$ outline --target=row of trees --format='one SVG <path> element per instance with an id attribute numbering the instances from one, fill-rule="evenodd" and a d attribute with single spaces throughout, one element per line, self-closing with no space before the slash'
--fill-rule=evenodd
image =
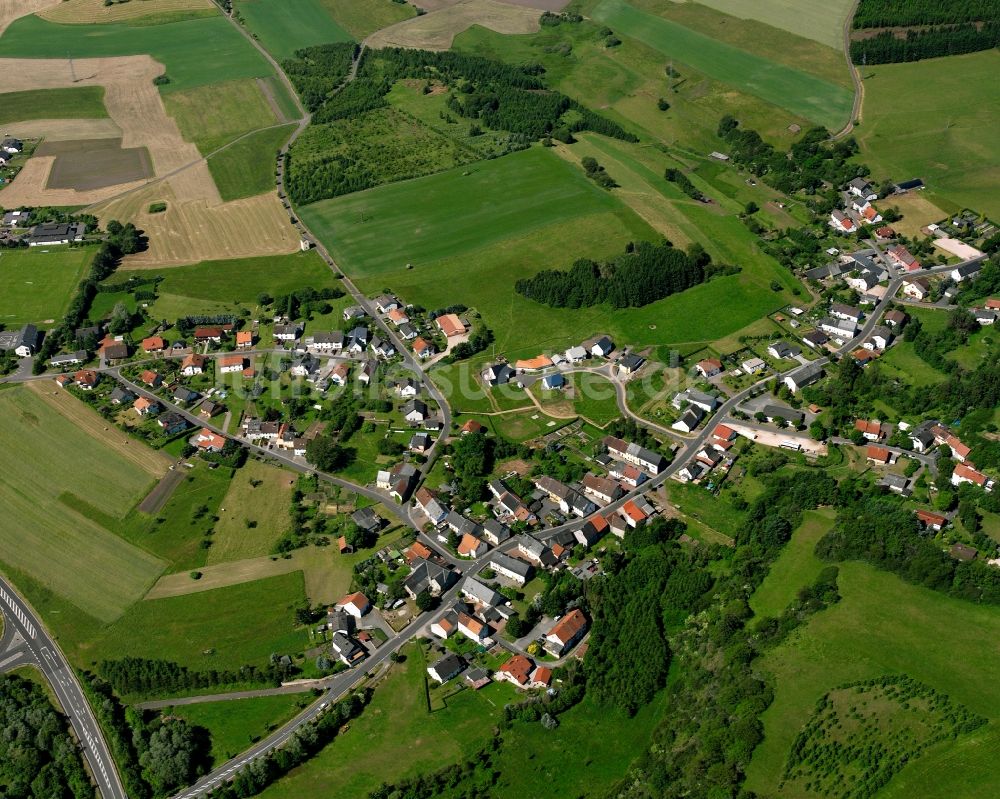
<path id="1" fill-rule="evenodd" d="M 995 20 L 1000 19 L 1000 0 L 861 0 L 853 18 L 853 26 L 857 29 L 944 24 Z"/>
<path id="2" fill-rule="evenodd" d="M 700 202 L 705 202 L 706 198 L 695 186 L 685 173 L 678 169 L 668 167 L 665 171 L 664 176 L 666 180 L 675 184 L 688 196 Z"/>
<path id="3" fill-rule="evenodd" d="M 517 292 L 533 300 L 555 307 L 581 308 L 606 303 L 615 308 L 636 307 L 645 305 L 704 282 L 721 272 L 730 272 L 733 268 L 713 267 L 710 256 L 698 245 L 692 245 L 687 252 L 674 248 L 669 241 L 664 240 L 657 244 L 645 242 L 629 245 L 625 253 L 613 261 L 600 263 L 587 259 L 577 260 L 569 271 L 544 270 L 529 278 L 519 280 L 515 285 Z"/>
<path id="4" fill-rule="evenodd" d="M 1000 20 L 981 23 L 972 23 L 950 26 L 940 26 L 924 29 L 909 29 L 903 38 L 891 31 L 883 31 L 870 38 L 852 41 L 850 50 L 852 61 L 857 64 L 876 64 L 906 62 L 974 52 L 991 49 L 1000 46 Z"/>
<path id="5" fill-rule="evenodd" d="M 288 673 L 278 665 L 270 665 L 264 668 L 248 665 L 236 670 L 192 670 L 187 667 L 170 661 L 132 657 L 125 657 L 117 660 L 103 660 L 97 665 L 98 673 L 120 695 L 149 695 L 177 693 L 224 685 L 279 685 Z"/>

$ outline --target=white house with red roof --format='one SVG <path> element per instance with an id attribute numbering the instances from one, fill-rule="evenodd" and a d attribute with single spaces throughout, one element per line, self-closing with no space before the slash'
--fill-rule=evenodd
<path id="1" fill-rule="evenodd" d="M 355 592 L 344 597 L 337 603 L 337 608 L 346 612 L 358 620 L 371 610 L 371 604 L 367 597 L 361 592 Z"/>

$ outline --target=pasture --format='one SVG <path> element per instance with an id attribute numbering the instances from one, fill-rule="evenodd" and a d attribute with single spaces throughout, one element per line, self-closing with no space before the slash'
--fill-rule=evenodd
<path id="1" fill-rule="evenodd" d="M 1000 687 L 992 677 L 996 655 L 995 642 L 1000 630 L 1000 608 L 978 605 L 905 583 L 895 576 L 856 562 L 841 564 L 839 582 L 841 602 L 817 614 L 787 640 L 757 661 L 756 667 L 774 677 L 775 701 L 764 713 L 765 740 L 754 752 L 745 788 L 764 794 L 773 793 L 781 776 L 792 740 L 812 713 L 819 698 L 843 683 L 891 674 L 905 674 L 940 691 L 991 721 L 990 725 L 961 740 L 940 744 L 902 771 L 885 792 L 893 797 L 906 796 L 900 789 L 906 784 L 922 797 L 987 796 L 997 793 L 996 777 L 988 768 L 1000 747 L 1000 738 L 994 729 L 1000 716 Z"/>
<path id="2" fill-rule="evenodd" d="M 259 295 L 264 292 L 277 296 L 305 286 L 319 289 L 336 285 L 331 272 L 315 250 L 274 257 L 245 258 L 202 262 L 164 270 L 158 293 L 163 297 L 180 298 L 213 302 L 225 307 L 236 305 L 256 306 Z M 151 312 L 155 315 L 159 313 L 155 304 Z"/>
<path id="3" fill-rule="evenodd" d="M 304 796 L 332 795 L 358 797 L 366 796 L 381 784 L 432 771 L 470 756 L 487 740 L 493 725 L 499 720 L 503 705 L 513 699 L 513 689 L 507 684 L 492 684 L 479 691 L 466 690 L 446 700 L 446 707 L 432 712 L 428 708 L 424 656 L 416 645 L 408 644 L 401 651 L 406 660 L 392 666 L 388 677 L 377 685 L 371 702 L 362 715 L 351 722 L 348 728 L 310 760 L 260 794 L 263 799 L 297 799 Z"/>
<path id="4" fill-rule="evenodd" d="M 664 18 L 638 10 L 623 0 L 602 0 L 593 11 L 594 19 L 611 27 L 616 33 L 634 38 L 660 52 L 664 60 L 674 59 L 690 66 L 706 75 L 833 130 L 837 130 L 846 122 L 852 106 L 852 91 L 802 70 L 783 65 L 697 32 Z"/>
<path id="5" fill-rule="evenodd" d="M 271 731 L 295 716 L 309 699 L 307 695 L 277 695 L 219 702 L 211 702 L 182 705 L 165 709 L 162 715 L 182 718 L 190 724 L 207 729 L 211 736 L 211 760 L 214 765 L 218 765 L 234 757 L 248 748 L 250 741 L 256 737 L 263 738 Z"/>
<path id="6" fill-rule="evenodd" d="M 55 24 L 35 16 L 24 17 L 13 22 L 0 40 L 0 58 L 8 57 L 73 59 L 148 54 L 164 65 L 171 82 L 159 87 L 162 95 L 222 81 L 270 76 L 273 72 L 267 62 L 230 23 L 218 14 L 210 18 L 194 19 L 153 26 L 135 27 L 120 23 L 88 26 Z"/>
<path id="7" fill-rule="evenodd" d="M 0 294 L 0 321 L 10 329 L 30 321 L 46 327 L 49 320 L 60 321 L 78 285 L 88 268 L 95 251 L 93 247 L 70 248 L 63 246 L 50 248 L 6 249 L 0 250 L 0 277 L 5 288 Z"/>
<path id="8" fill-rule="evenodd" d="M 865 95 L 861 124 L 854 133 L 861 146 L 861 158 L 878 175 L 887 175 L 898 181 L 918 177 L 923 179 L 934 202 L 941 198 L 956 206 L 950 210 L 969 207 L 994 218 L 1000 217 L 1000 196 L 995 189 L 1000 181 L 1000 138 L 996 134 L 1000 102 L 1000 81 L 995 80 L 1000 68 L 1000 50 L 995 49 L 972 54 L 901 64 L 862 68 Z"/>
<path id="9" fill-rule="evenodd" d="M 279 60 L 291 57 L 297 49 L 334 42 L 351 40 L 351 35 L 335 22 L 328 10 L 320 0 L 236 0 L 234 6 L 244 19 L 249 30 L 253 32 L 268 51 Z"/>
<path id="10" fill-rule="evenodd" d="M 40 12 L 38 16 L 55 23 L 68 24 L 101 24 L 121 22 L 134 26 L 158 24 L 167 21 L 174 21 L 219 14 L 217 7 L 209 0 L 146 0 L 105 5 L 105 0 L 63 0 L 52 7 Z"/>
<path id="11" fill-rule="evenodd" d="M 449 4 L 375 32 L 368 39 L 369 45 L 375 48 L 392 47 L 403 47 L 433 50 L 446 50 L 450 48 L 456 35 L 474 26 L 486 28 L 505 35 L 533 33 L 539 29 L 540 11 L 529 7 L 491 0 L 459 0 L 453 4 Z"/>
<path id="12" fill-rule="evenodd" d="M 78 86 L 80 87 L 57 88 L 0 93 L 0 124 L 6 125 L 15 122 L 45 119 L 94 119 L 105 118 L 109 115 L 104 104 L 104 88 L 100 86 Z"/>
<path id="13" fill-rule="evenodd" d="M 252 79 L 244 79 L 220 82 L 168 94 L 163 101 L 169 115 L 173 117 L 185 140 L 195 143 L 202 155 L 206 155 L 248 132 L 276 124 L 278 120 L 262 92 L 259 82 Z"/>
<path id="14" fill-rule="evenodd" d="M 94 642 L 78 642 L 77 656 L 89 660 L 114 659 L 129 656 L 171 660 L 194 669 L 234 669 L 246 664 L 264 665 L 272 652 L 292 654 L 301 651 L 306 642 L 306 634 L 294 627 L 294 609 L 305 602 L 302 575 L 298 572 L 195 594 L 138 602 L 113 624 L 103 629 Z"/>
<path id="15" fill-rule="evenodd" d="M 356 40 L 361 41 L 377 30 L 413 17 L 416 11 L 411 4 L 402 4 L 388 0 L 318 0 L 338 25 Z"/>
<path id="16" fill-rule="evenodd" d="M 213 548 L 209 551 L 208 564 L 214 564 L 269 554 L 274 541 L 288 524 L 288 513 L 294 477 L 291 472 L 254 460 L 249 460 L 245 466 L 236 473 L 221 504 L 213 538 Z M 246 522 L 254 522 L 256 527 L 248 527 Z"/>
<path id="17" fill-rule="evenodd" d="M 142 596 L 163 568 L 163 562 L 118 537 L 61 501 L 64 496 L 80 497 L 94 503 L 110 516 L 123 517 L 165 469 L 165 460 L 135 441 L 124 443 L 122 433 L 92 435 L 93 429 L 105 426 L 102 418 L 70 396 L 72 415 L 65 415 L 61 406 L 50 403 L 46 392 L 62 391 L 49 382 L 28 388 L 20 387 L 0 392 L 0 438 L 5 442 L 0 451 L 0 496 L 6 520 L 0 527 L 0 549 L 3 565 L 25 573 L 40 585 L 103 623 L 113 621 Z"/>
<path id="18" fill-rule="evenodd" d="M 291 134 L 294 124 L 255 131 L 210 157 L 207 165 L 221 197 L 226 202 L 260 195 L 275 190 L 275 167 L 277 153 Z"/>
<path id="19" fill-rule="evenodd" d="M 780 615 L 794 599 L 798 590 L 813 583 L 825 564 L 814 554 L 815 544 L 832 527 L 835 515 L 831 508 L 805 512 L 802 524 L 795 530 L 779 556 L 772 564 L 764 580 L 751 597 L 750 604 L 756 616 L 775 617 Z"/>
<path id="20" fill-rule="evenodd" d="M 536 355 L 539 349 L 560 350 L 602 330 L 636 346 L 707 342 L 732 333 L 787 303 L 789 291 L 773 292 L 769 284 L 774 279 L 791 290 L 795 279 L 759 251 L 756 241 L 737 218 L 689 201 L 669 219 L 686 232 L 687 238 L 669 237 L 680 244 L 697 239 L 720 262 L 741 265 L 742 272 L 703 284 L 644 307 L 614 311 L 602 306 L 578 309 L 554 309 L 530 301 L 513 291 L 516 281 L 545 268 L 568 269 L 577 258 L 606 259 L 622 252 L 627 241 L 655 240 L 667 213 L 658 207 L 654 216 L 626 207 L 633 199 L 628 191 L 605 192 L 587 180 L 580 169 L 540 147 L 477 165 L 316 203 L 301 209 L 301 215 L 326 244 L 342 268 L 356 278 L 363 289 L 374 293 L 389 285 L 407 300 L 431 309 L 460 302 L 479 311 L 496 336 L 496 350 L 511 355 Z M 469 398 L 462 410 L 489 411 L 492 405 Z M 589 139 L 611 148 L 618 146 L 596 136 Z M 620 178 L 608 161 L 609 174 Z M 664 192 L 671 187 L 660 179 Z"/>
<path id="21" fill-rule="evenodd" d="M 756 0 L 752 4 L 739 0 L 698 0 L 699 3 L 741 19 L 752 19 L 799 36 L 819 42 L 839 51 L 843 50 L 843 27 L 851 11 L 852 0 Z"/>

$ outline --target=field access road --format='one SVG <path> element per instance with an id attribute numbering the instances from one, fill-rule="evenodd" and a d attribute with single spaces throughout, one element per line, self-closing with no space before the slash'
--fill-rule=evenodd
<path id="1" fill-rule="evenodd" d="M 49 682 L 80 743 L 92 776 L 96 783 L 102 799 L 127 799 L 116 766 L 74 671 L 58 646 L 46 631 L 40 619 L 28 603 L 18 595 L 10 584 L 0 577 L 0 612 L 5 618 L 4 633 L 0 642 L 0 672 L 22 665 L 32 665 L 38 668 Z"/>

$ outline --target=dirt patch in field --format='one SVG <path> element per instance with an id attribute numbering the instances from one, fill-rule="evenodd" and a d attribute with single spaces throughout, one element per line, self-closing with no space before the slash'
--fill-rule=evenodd
<path id="1" fill-rule="evenodd" d="M 105 103 L 110 119 L 121 131 L 123 148 L 147 148 L 152 163 L 153 175 L 166 175 L 201 159 L 197 147 L 184 140 L 174 120 L 167 115 L 153 79 L 164 72 L 163 66 L 148 56 L 136 56 L 74 60 L 72 68 L 66 59 L 0 59 L 0 91 L 5 92 L 87 85 L 99 85 L 105 88 Z M 15 181 L 0 192 L 0 205 L 7 207 L 23 205 L 88 205 L 102 201 L 123 191 L 141 185 L 141 180 L 87 190 L 65 189 L 45 189 L 53 159 L 44 155 L 29 160 Z M 186 198 L 222 202 L 206 166 L 202 164 L 203 178 L 186 174 L 179 192 Z"/>
<path id="2" fill-rule="evenodd" d="M 147 514 L 155 514 L 161 509 L 179 484 L 183 481 L 184 475 L 181 469 L 175 469 L 169 472 L 159 481 L 145 498 L 138 504 L 138 510 Z"/>
<path id="3" fill-rule="evenodd" d="M 126 258 L 124 268 L 139 269 L 181 265 L 199 261 L 292 253 L 299 248 L 299 238 L 275 192 L 225 203 L 181 199 L 184 195 L 177 186 L 192 179 L 211 178 L 206 171 L 189 169 L 171 178 L 90 208 L 103 222 L 112 219 L 132 221 L 150 237 L 147 251 Z M 149 204 L 158 201 L 167 202 L 166 212 L 152 214 L 148 212 Z"/>
<path id="4" fill-rule="evenodd" d="M 52 22 L 67 24 L 84 24 L 121 22 L 159 14 L 172 14 L 180 12 L 213 10 L 212 0 L 137 0 L 105 6 L 103 0 L 63 0 L 38 15 Z M 43 5 L 52 6 L 51 1 Z"/>
<path id="5" fill-rule="evenodd" d="M 947 214 L 926 197 L 924 192 L 913 191 L 905 194 L 893 196 L 880 201 L 881 208 L 896 207 L 904 218 L 890 224 L 892 228 L 905 236 L 917 238 L 923 236 L 922 228 L 945 218 Z"/>
<path id="6" fill-rule="evenodd" d="M 38 156 L 55 158 L 46 185 L 46 189 L 69 189 L 84 191 L 138 181 L 154 176 L 148 150 L 144 147 L 122 148 L 120 139 L 102 138 L 54 142 L 44 141 L 34 153 Z"/>
<path id="7" fill-rule="evenodd" d="M 4 132 L 15 137 L 25 139 L 38 139 L 43 138 L 48 142 L 111 138 L 121 140 L 122 132 L 112 119 L 41 119 L 22 122 L 11 123 L 4 126 Z"/>
<path id="8" fill-rule="evenodd" d="M 13 21 L 23 16 L 29 15 L 60 4 L 60 0 L 0 0 L 0 34 L 2 34 Z"/>
<path id="9" fill-rule="evenodd" d="M 44 380 L 27 383 L 28 388 L 78 427 L 113 449 L 121 456 L 151 476 L 160 477 L 167 472 L 171 459 L 164 453 L 153 449 L 134 439 L 107 422 L 88 406 L 64 390 L 57 387 L 54 382 Z"/>
<path id="10" fill-rule="evenodd" d="M 438 4 L 437 8 L 423 15 L 412 18 L 380 30 L 370 36 L 366 43 L 373 48 L 396 47 L 435 50 L 446 50 L 451 47 L 454 37 L 474 25 L 479 25 L 503 34 L 526 34 L 538 31 L 540 11 L 536 8 L 492 0 L 460 0 L 450 4 Z"/>

